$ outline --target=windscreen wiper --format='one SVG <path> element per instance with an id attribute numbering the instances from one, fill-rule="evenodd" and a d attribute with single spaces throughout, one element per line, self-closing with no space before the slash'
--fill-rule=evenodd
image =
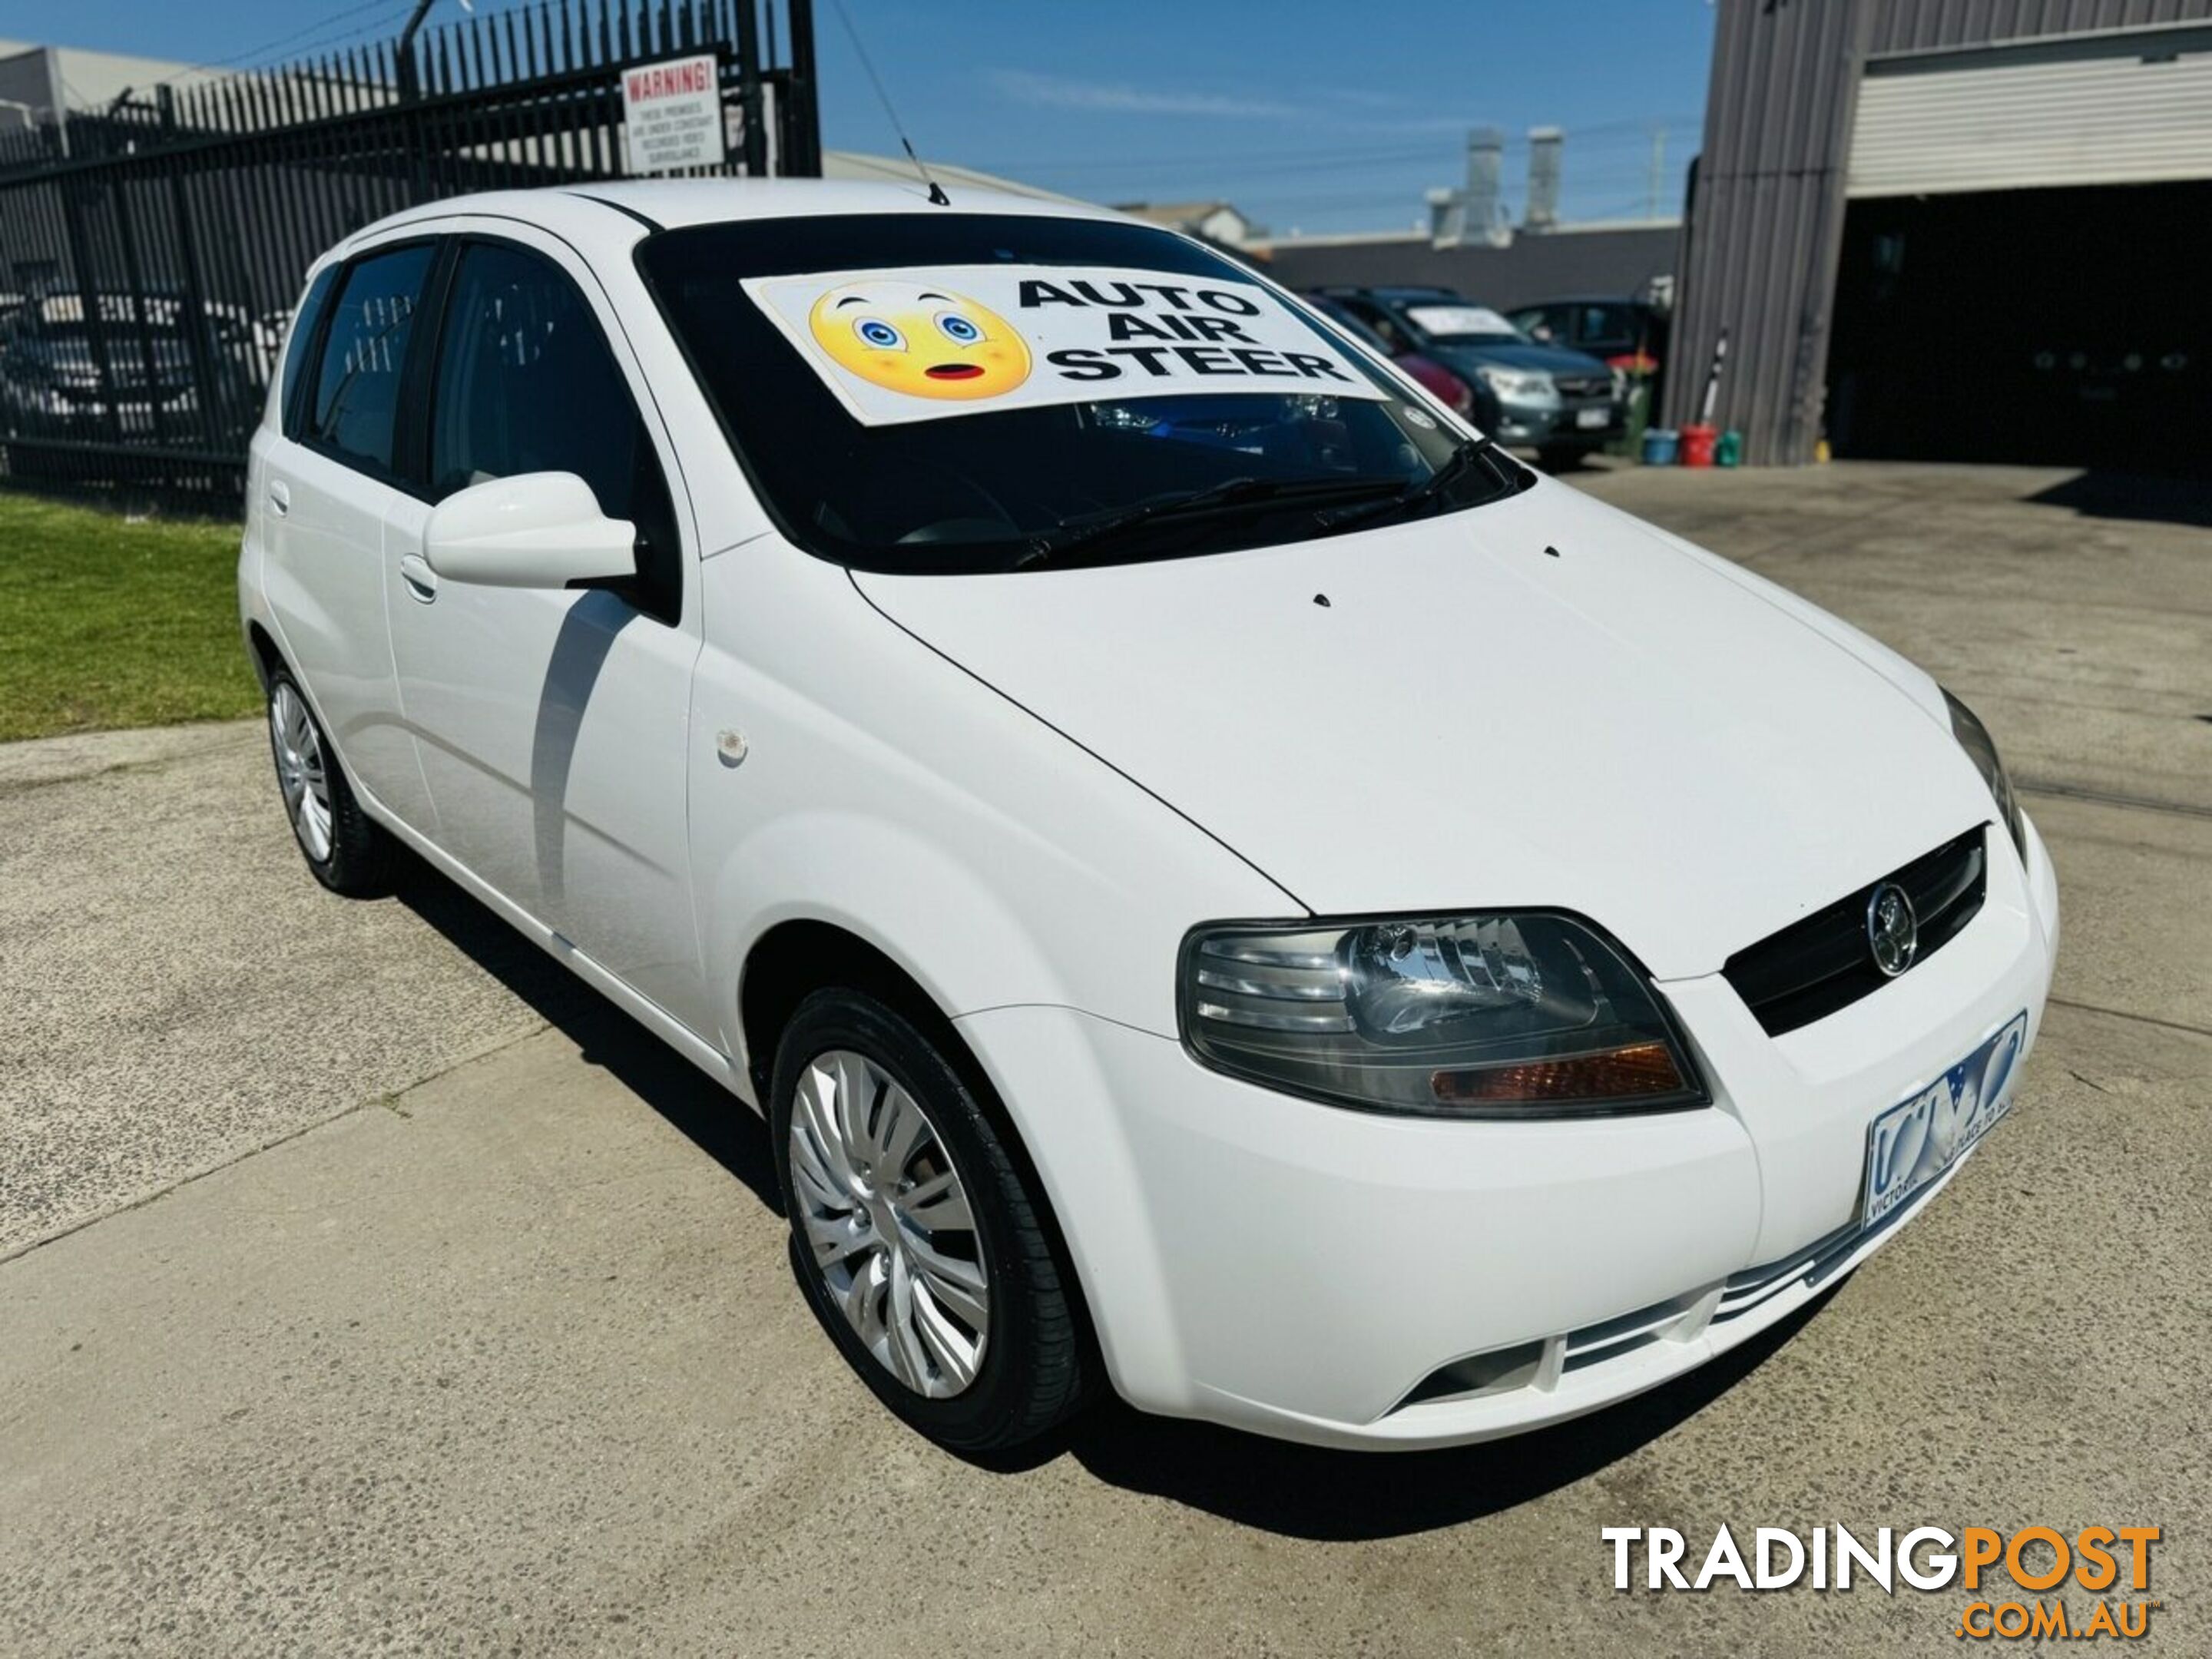
<path id="1" fill-rule="evenodd" d="M 1065 564 L 1074 550 L 1097 550 L 1142 528 L 1259 507 L 1319 501 L 1364 501 L 1381 495 L 1400 500 L 1404 492 L 1403 480 L 1394 477 L 1352 476 L 1283 480 L 1244 476 L 1229 479 L 1191 493 L 1161 497 L 1098 516 L 1068 520 L 1032 537 L 1012 568 L 1018 569 L 1048 562 Z"/>
<path id="2" fill-rule="evenodd" d="M 1326 528 L 1334 531 L 1407 512 L 1437 497 L 1479 461 L 1486 458 L 1496 447 L 1486 441 L 1462 442 L 1425 479 L 1382 501 L 1351 505 L 1316 514 Z"/>

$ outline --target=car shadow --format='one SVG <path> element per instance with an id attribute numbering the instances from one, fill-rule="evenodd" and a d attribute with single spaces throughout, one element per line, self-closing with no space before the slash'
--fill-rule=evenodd
<path id="1" fill-rule="evenodd" d="M 1147 1416 L 1109 1398 L 1024 1456 L 988 1467 L 1012 1474 L 1068 1454 L 1096 1478 L 1124 1489 L 1162 1498 L 1263 1532 L 1315 1541 L 1350 1541 L 1401 1536 L 1449 1527 L 1514 1508 L 1588 1478 L 1674 1430 L 1757 1370 L 1820 1312 L 1844 1280 L 1838 1280 L 1793 1314 L 1705 1365 L 1637 1397 L 1559 1425 L 1510 1438 L 1433 1451 L 1369 1453 L 1294 1445 L 1203 1423 Z"/>
<path id="2" fill-rule="evenodd" d="M 1592 1475 L 1670 1431 L 1750 1375 L 1815 1317 L 1845 1280 L 1838 1280 L 1800 1310 L 1711 1363 L 1646 1394 L 1564 1425 L 1504 1440 L 1429 1452 L 1359 1453 L 1297 1445 L 1203 1423 L 1145 1415 L 1108 1394 L 1065 1427 L 1012 1454 L 965 1459 L 991 1473 L 1018 1476 L 1067 1455 L 1097 1480 L 1283 1536 L 1330 1542 L 1386 1538 L 1437 1529 L 1510 1509 Z M 398 901 L 578 1044 L 586 1062 L 604 1068 L 738 1181 L 772 1213 L 783 1213 L 765 1128 L 758 1116 L 451 881 L 407 854 L 394 892 Z"/>
<path id="3" fill-rule="evenodd" d="M 2068 508 L 2083 516 L 2138 522 L 2160 522 L 2198 528 L 2212 528 L 2212 479 L 2136 475 L 2090 469 L 2025 498 L 2028 503 Z"/>
<path id="4" fill-rule="evenodd" d="M 604 1069 L 749 1188 L 765 1207 L 780 1217 L 782 1209 L 764 1125 L 757 1115 L 658 1037 L 568 970 L 459 886 L 410 853 L 394 884 L 395 898 L 577 1044 L 585 1062 Z"/>

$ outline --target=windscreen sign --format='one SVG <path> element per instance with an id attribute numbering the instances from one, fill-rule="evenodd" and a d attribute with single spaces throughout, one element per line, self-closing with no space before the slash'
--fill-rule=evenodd
<path id="1" fill-rule="evenodd" d="M 1243 282 L 1133 270 L 1011 265 L 965 265 L 749 278 L 741 284 L 859 422 L 871 427 L 931 419 L 966 412 L 1171 394 L 1317 392 L 1380 400 L 1391 396 L 1264 289 Z"/>

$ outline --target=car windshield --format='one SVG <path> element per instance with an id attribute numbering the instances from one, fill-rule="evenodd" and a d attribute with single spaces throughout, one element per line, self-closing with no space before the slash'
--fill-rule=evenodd
<path id="1" fill-rule="evenodd" d="M 816 554 L 860 568 L 906 572 L 977 572 L 1181 556 L 1326 536 L 1397 515 L 1462 510 L 1522 489 L 1529 474 L 1449 427 L 1425 400 L 1233 264 L 1196 244 L 1154 228 L 1071 217 L 921 214 L 742 221 L 658 232 L 639 245 L 638 264 L 769 510 L 791 539 Z"/>
<path id="2" fill-rule="evenodd" d="M 1525 343 L 1528 338 L 1497 311 L 1468 301 L 1455 300 L 1413 303 L 1406 307 L 1406 317 L 1435 340 L 1449 344 Z"/>

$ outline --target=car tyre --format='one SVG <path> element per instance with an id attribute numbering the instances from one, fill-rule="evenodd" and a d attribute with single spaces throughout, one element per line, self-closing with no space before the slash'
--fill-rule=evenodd
<path id="1" fill-rule="evenodd" d="M 268 728 L 280 792 L 301 854 L 315 878 L 327 889 L 348 897 L 374 896 L 388 889 L 392 861 L 391 837 L 361 809 L 336 755 L 289 671 L 280 667 L 270 676 L 267 691 Z"/>
<path id="2" fill-rule="evenodd" d="M 1589 452 L 1583 447 L 1577 445 L 1546 445 L 1539 447 L 1537 453 L 1540 465 L 1547 473 L 1555 474 L 1580 470 Z"/>
<path id="3" fill-rule="evenodd" d="M 1082 1404 L 1086 1382 L 1085 1328 L 1036 1200 L 992 1110 L 936 1042 L 898 1009 L 858 991 L 830 988 L 808 995 L 786 1025 L 776 1048 L 769 1121 L 793 1267 L 810 1305 L 840 1352 L 888 1408 L 919 1432 L 959 1454 L 1008 1450 L 1042 1436 Z"/>

